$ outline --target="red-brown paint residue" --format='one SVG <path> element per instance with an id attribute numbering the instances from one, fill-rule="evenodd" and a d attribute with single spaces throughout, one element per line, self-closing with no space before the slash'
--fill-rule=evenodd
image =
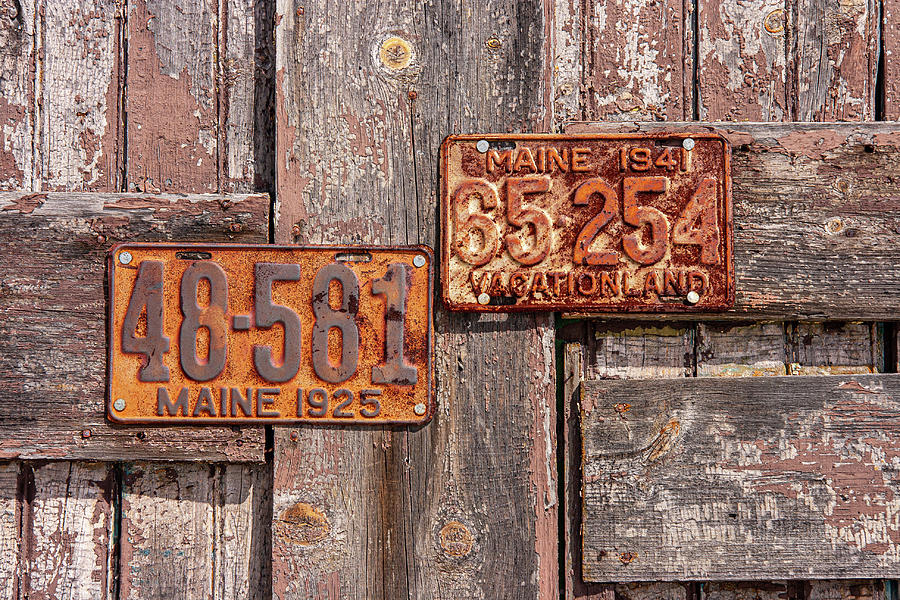
<path id="1" fill-rule="evenodd" d="M 12 200 L 12 204 L 6 205 L 1 209 L 5 211 L 17 211 L 23 214 L 30 214 L 37 208 L 44 204 L 48 197 L 47 193 L 34 193 L 18 197 Z"/>
<path id="2" fill-rule="evenodd" d="M 301 243 L 302 239 L 295 240 L 291 230 L 292 225 L 308 219 L 308 213 L 303 202 L 303 193 L 312 179 L 302 175 L 298 158 L 294 152 L 294 144 L 296 137 L 296 129 L 288 115 L 287 110 L 284 85 L 284 68 L 279 68 L 276 73 L 276 132 L 276 169 L 278 185 L 278 197 L 281 214 L 277 216 L 276 243 Z"/>
<path id="3" fill-rule="evenodd" d="M 8 103 L 5 98 L 0 97 L 0 189 L 19 189 L 23 186 L 24 172 L 20 169 L 12 150 L 6 150 L 13 146 L 6 133 L 6 129 L 12 129 L 25 119 L 26 112 L 25 107 Z"/>
<path id="4" fill-rule="evenodd" d="M 900 529 L 888 519 L 889 506 L 895 502 L 895 485 L 890 474 L 882 469 L 881 464 L 889 465 L 900 458 L 900 450 L 891 438 L 896 439 L 896 428 L 883 429 L 880 415 L 886 412 L 894 416 L 895 410 L 878 402 L 877 398 L 868 395 L 843 397 L 826 408 L 813 424 L 810 437 L 790 437 L 792 456 L 784 459 L 778 440 L 757 440 L 751 443 L 760 450 L 759 461 L 748 465 L 727 465 L 728 470 L 750 472 L 753 490 L 758 493 L 774 493 L 797 501 L 802 493 L 805 502 L 822 495 L 811 489 L 811 484 L 827 487 L 834 505 L 827 502 L 810 509 L 828 525 L 834 528 L 840 541 L 870 552 L 886 551 L 890 548 L 882 536 L 860 545 L 856 531 L 867 528 L 867 523 L 876 522 L 875 527 L 883 526 L 884 532 L 894 546 L 900 543 Z M 871 438 L 856 434 L 852 439 L 844 439 L 839 433 L 853 427 L 859 433 L 860 423 L 866 423 L 872 432 Z M 814 476 L 804 478 L 801 474 Z"/>
<path id="5" fill-rule="evenodd" d="M 847 142 L 846 137 L 837 131 L 831 130 L 819 130 L 815 131 L 795 131 L 783 136 L 778 139 L 779 144 L 792 155 L 805 156 L 814 160 L 822 160 L 825 154 Z"/>
<path id="6" fill-rule="evenodd" d="M 846 382 L 842 382 L 836 389 L 845 390 L 867 394 L 877 394 L 879 393 L 863 386 L 857 381 L 848 381 Z"/>
<path id="7" fill-rule="evenodd" d="M 545 318 L 537 318 L 537 328 L 533 332 L 533 343 L 528 356 L 528 364 L 533 374 L 531 391 L 528 395 L 532 400 L 531 413 L 534 417 L 532 422 L 533 442 L 530 451 L 530 478 L 534 495 L 533 503 L 535 514 L 535 549 L 539 572 L 539 598 L 558 598 L 558 522 L 556 490 L 555 441 L 556 404 L 552 394 L 548 396 L 546 390 L 553 390 L 554 363 L 552 342 L 541 339 L 547 332 L 549 324 Z M 544 352 L 544 343 L 550 343 L 549 352 Z"/>
<path id="8" fill-rule="evenodd" d="M 874 137 L 875 144 L 879 146 L 887 146 L 900 147 L 900 131 L 894 131 L 887 133 L 876 133 Z"/>
<path id="9" fill-rule="evenodd" d="M 215 146 L 210 153 L 200 136 L 206 134 L 208 143 L 214 139 L 217 128 L 216 106 L 208 107 L 191 94 L 192 78 L 186 67 L 174 78 L 163 72 L 164 67 L 157 52 L 155 34 L 149 29 L 152 16 L 143 0 L 133 3 L 129 17 L 128 70 L 128 190 L 155 193 L 172 190 L 183 192 L 212 192 L 218 190 L 217 154 Z"/>

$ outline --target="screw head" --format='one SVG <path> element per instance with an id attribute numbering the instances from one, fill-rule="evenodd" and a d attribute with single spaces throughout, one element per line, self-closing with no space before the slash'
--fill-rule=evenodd
<path id="1" fill-rule="evenodd" d="M 416 415 L 420 416 L 424 415 L 426 411 L 426 407 L 424 403 L 419 403 L 414 406 L 414 411 Z"/>
<path id="2" fill-rule="evenodd" d="M 132 257 L 131 253 L 127 251 L 124 251 L 119 254 L 119 262 L 124 265 L 128 264 L 132 261 Z"/>
<path id="3" fill-rule="evenodd" d="M 683 148 L 690 151 L 691 150 L 695 147 L 695 140 L 691 138 L 685 138 L 682 143 Z"/>
<path id="4" fill-rule="evenodd" d="M 413 263 L 415 267 L 421 267 L 425 266 L 426 262 L 426 260 L 425 256 L 421 255 L 415 255 L 413 258 Z"/>
<path id="5" fill-rule="evenodd" d="M 123 398 L 119 398 L 115 400 L 113 404 L 113 408 L 117 411 L 121 412 L 122 411 L 126 408 L 126 402 Z"/>
<path id="6" fill-rule="evenodd" d="M 485 153 L 488 151 L 489 147 L 489 143 L 485 140 L 479 140 L 476 144 L 476 149 L 481 153 Z"/>
<path id="7" fill-rule="evenodd" d="M 91 437 L 92 433 L 90 429 L 83 429 L 81 433 L 82 438 L 86 439 Z"/>
<path id="8" fill-rule="evenodd" d="M 485 305 L 489 304 L 490 300 L 490 296 L 486 293 L 482 292 L 478 296 L 477 300 L 479 304 L 484 305 Z"/>
<path id="9" fill-rule="evenodd" d="M 694 291 L 689 291 L 686 297 L 688 303 L 692 304 L 696 304 L 700 301 L 700 296 L 698 292 Z"/>

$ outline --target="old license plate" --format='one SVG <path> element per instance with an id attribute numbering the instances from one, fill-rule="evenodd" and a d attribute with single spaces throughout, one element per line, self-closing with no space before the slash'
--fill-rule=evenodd
<path id="1" fill-rule="evenodd" d="M 373 424 L 398 423 L 421 424 L 431 419 L 435 409 L 432 390 L 432 251 L 426 247 L 294 247 L 227 245 L 124 244 L 110 252 L 109 373 L 108 417 L 115 422 L 206 425 L 297 422 Z"/>
<path id="2" fill-rule="evenodd" d="M 451 310 L 490 311 L 572 309 L 602 311 L 703 311 L 730 308 L 734 301 L 730 161 L 730 147 L 723 137 L 710 133 L 551 135 L 460 135 L 447 138 L 442 147 L 442 296 Z"/>

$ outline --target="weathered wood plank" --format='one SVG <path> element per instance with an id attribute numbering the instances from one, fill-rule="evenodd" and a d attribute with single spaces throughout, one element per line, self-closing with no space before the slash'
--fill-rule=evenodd
<path id="1" fill-rule="evenodd" d="M 583 2 L 579 0 L 559 0 L 548 4 L 551 12 L 550 23 L 553 48 L 552 61 L 553 66 L 551 82 L 552 96 L 552 113 L 551 118 L 554 125 L 553 132 L 564 122 L 584 119 L 583 107 L 584 103 L 583 76 L 585 27 Z"/>
<path id="2" fill-rule="evenodd" d="M 873 373 L 877 372 L 879 363 L 877 334 L 873 323 L 834 323 L 799 322 L 792 325 L 790 336 L 789 358 L 790 374 L 799 375 Z"/>
<path id="3" fill-rule="evenodd" d="M 34 71 L 35 51 L 35 0 L 22 0 L 12 6 L 3 8 L 13 16 L 0 19 L 0 190 L 31 190 L 40 187 L 40 177 L 35 174 L 34 145 L 35 107 Z"/>
<path id="4" fill-rule="evenodd" d="M 266 509 L 269 478 L 262 465 L 212 465 L 177 463 L 134 463 L 125 466 L 122 496 L 122 513 L 120 577 L 120 597 L 130 599 L 174 597 L 192 599 L 264 598 L 267 593 L 267 563 L 269 559 L 267 541 L 268 513 Z"/>
<path id="5" fill-rule="evenodd" d="M 214 29 L 217 14 L 210 0 L 176 4 L 170 0 L 138 0 L 128 3 L 128 55 L 126 110 L 128 119 L 126 169 L 127 191 L 151 193 L 170 192 L 214 192 L 219 190 L 219 130 L 217 100 L 216 35 Z"/>
<path id="6" fill-rule="evenodd" d="M 106 313 L 105 270 L 106 252 L 113 243 L 128 240 L 234 241 L 265 242 L 268 228 L 268 199 L 266 195 L 220 196 L 144 196 L 124 194 L 58 193 L 29 194 L 0 193 L 0 255 L 0 315 L 0 388 L 9 400 L 0 406 L 0 458 L 78 458 L 90 460 L 125 460 L 132 459 L 261 461 L 265 436 L 260 428 L 146 428 L 110 426 L 105 417 Z"/>
<path id="7" fill-rule="evenodd" d="M 895 121 L 900 119 L 900 0 L 882 0 L 882 18 L 881 22 L 883 51 L 883 112 L 882 119 Z"/>
<path id="8" fill-rule="evenodd" d="M 786 4 L 796 12 L 796 26 L 791 48 L 791 67 L 795 72 L 796 84 L 791 93 L 797 106 L 793 109 L 793 120 L 806 121 L 870 121 L 875 119 L 875 95 L 879 48 L 879 6 L 876 0 L 857 0 L 850 2 L 835 0 L 793 0 Z"/>
<path id="9" fill-rule="evenodd" d="M 0 466 L 0 595 L 4 598 L 13 598 L 17 597 L 20 531 L 20 504 L 17 494 L 18 488 L 19 462 L 2 462 Z"/>
<path id="10" fill-rule="evenodd" d="M 41 2 L 40 13 L 40 125 L 41 180 L 43 189 L 66 191 L 76 190 L 118 191 L 118 177 L 120 102 L 120 22 L 118 16 L 119 6 L 115 0 L 79 0 L 75 2 Z"/>
<path id="11" fill-rule="evenodd" d="M 749 0 L 741 2 L 723 2 L 716 0 L 699 0 L 698 5 L 698 73 L 697 88 L 700 119 L 706 121 L 779 121 L 791 118 L 788 95 L 788 66 L 785 37 L 788 2 L 772 0 Z"/>
<path id="12" fill-rule="evenodd" d="M 583 382 L 582 433 L 584 444 L 584 572 L 589 580 L 667 580 L 681 578 L 710 578 L 736 580 L 897 576 L 898 526 L 892 515 L 898 511 L 896 465 L 900 460 L 900 377 L 893 375 L 680 379 Z M 627 416 L 616 413 L 616 404 L 631 403 Z M 653 517 L 662 510 L 665 520 Z"/>
<path id="13" fill-rule="evenodd" d="M 651 131 L 688 127 L 715 128 L 728 136 L 733 146 L 734 256 L 737 289 L 735 309 L 721 313 L 703 314 L 702 318 L 771 318 L 877 320 L 898 319 L 893 299 L 900 274 L 898 256 L 900 228 L 896 215 L 900 209 L 900 189 L 889 174 L 900 168 L 900 131 L 892 124 L 685 124 L 630 123 L 622 124 L 575 123 L 566 128 L 568 132 Z"/>
<path id="14" fill-rule="evenodd" d="M 21 592 L 24 598 L 69 598 L 75 600 L 97 600 L 112 599 L 112 541 L 114 537 L 113 498 L 115 486 L 113 468 L 110 464 L 67 461 L 34 466 L 34 494 L 31 505 L 27 562 L 27 588 Z"/>
<path id="15" fill-rule="evenodd" d="M 685 37 L 690 27 L 689 17 L 685 12 L 687 5 L 679 0 L 665 0 L 649 3 L 638 0 L 627 0 L 623 2 L 605 1 L 587 4 L 583 22 L 584 54 L 581 60 L 585 111 L 592 119 L 619 121 L 642 120 L 681 120 L 691 118 L 692 51 Z"/>
<path id="16" fill-rule="evenodd" d="M 566 536 L 566 598 L 573 600 L 611 600 L 616 597 L 634 600 L 654 600 L 660 597 L 687 600 L 687 587 L 679 584 L 665 583 L 637 583 L 626 586 L 612 586 L 585 583 L 582 572 L 582 533 L 581 468 L 582 444 L 579 420 L 581 397 L 580 385 L 583 380 L 610 379 L 641 379 L 660 377 L 688 377 L 693 375 L 695 334 L 694 325 L 675 322 L 664 326 L 633 322 L 591 321 L 570 323 L 561 327 L 557 334 L 558 339 L 578 341 L 566 345 L 563 366 L 564 386 L 564 456 Z M 626 414 L 629 409 L 625 403 L 618 408 Z"/>
<path id="17" fill-rule="evenodd" d="M 432 423 L 418 430 L 366 431 L 328 428 L 275 431 L 273 594 L 278 599 L 315 597 L 468 598 L 549 598 L 558 596 L 556 508 L 555 402 L 552 327 L 548 315 L 496 316 L 449 315 L 436 305 L 436 364 L 439 411 Z M 466 130 L 547 130 L 550 118 L 546 4 L 500 0 L 475 5 L 453 2 L 435 6 L 399 2 L 346 4 L 339 10 L 324 2 L 283 2 L 277 5 L 278 213 L 275 239 L 280 242 L 436 243 L 435 198 L 439 144 L 448 133 Z"/>
<path id="18" fill-rule="evenodd" d="M 879 600 L 886 599 L 884 580 L 815 580 L 808 582 L 809 589 L 806 596 L 807 600 Z"/>
<path id="19" fill-rule="evenodd" d="M 786 355 L 786 342 L 785 323 L 720 324 L 712 323 L 702 323 L 698 325 L 697 350 L 697 375 L 702 377 L 709 376 L 718 376 L 722 377 L 782 375 L 787 374 Z"/>

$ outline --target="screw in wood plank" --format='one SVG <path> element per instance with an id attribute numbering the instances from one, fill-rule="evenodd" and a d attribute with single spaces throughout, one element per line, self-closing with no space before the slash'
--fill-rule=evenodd
<path id="1" fill-rule="evenodd" d="M 126 402 L 123 398 L 119 398 L 115 400 L 113 404 L 113 408 L 117 411 L 121 412 L 122 411 L 126 408 Z"/>
<path id="2" fill-rule="evenodd" d="M 233 233 L 238 233 L 242 231 L 242 225 L 239 223 L 233 223 L 229 225 L 229 230 Z"/>
<path id="3" fill-rule="evenodd" d="M 770 34 L 779 34 L 784 31 L 785 23 L 785 13 L 784 9 L 776 9 L 767 14 L 763 22 L 765 30 Z"/>
<path id="4" fill-rule="evenodd" d="M 296 431 L 291 431 L 290 436 L 291 441 L 295 441 L 296 442 L 299 438 L 299 433 Z"/>
<path id="5" fill-rule="evenodd" d="M 700 301 L 700 296 L 698 292 L 692 290 L 687 294 L 686 299 L 689 304 L 696 304 Z"/>
<path id="6" fill-rule="evenodd" d="M 498 50 L 501 48 L 502 44 L 501 40 L 495 36 L 491 36 L 493 37 L 488 38 L 485 42 L 486 47 L 491 50 Z"/>
<path id="7" fill-rule="evenodd" d="M 479 140 L 476 144 L 476 149 L 481 153 L 485 153 L 488 151 L 489 147 L 489 143 L 485 140 Z"/>
<path id="8" fill-rule="evenodd" d="M 695 147 L 695 140 L 692 138 L 685 138 L 682 143 L 683 148 L 690 151 L 691 150 Z"/>
<path id="9" fill-rule="evenodd" d="M 90 429 L 83 429 L 81 433 L 82 438 L 86 439 L 91 437 L 92 433 Z"/>
<path id="10" fill-rule="evenodd" d="M 426 411 L 426 407 L 424 403 L 419 403 L 414 406 L 414 411 L 416 415 L 420 416 L 424 415 Z"/>
<path id="11" fill-rule="evenodd" d="M 425 256 L 421 255 L 415 255 L 413 259 L 413 262 L 414 266 L 419 268 L 425 266 L 426 262 Z"/>
<path id="12" fill-rule="evenodd" d="M 124 251 L 119 254 L 119 262 L 124 265 L 129 264 L 132 260 L 132 254 L 126 251 Z"/>
<path id="13" fill-rule="evenodd" d="M 490 300 L 490 296 L 486 293 L 482 292 L 484 293 L 479 294 L 478 298 L 477 299 L 479 304 L 484 305 L 485 305 L 489 304 Z"/>
<path id="14" fill-rule="evenodd" d="M 830 234 L 834 234 L 840 232 L 843 228 L 843 224 L 842 220 L 838 217 L 834 217 L 827 220 L 825 224 L 825 231 Z"/>

